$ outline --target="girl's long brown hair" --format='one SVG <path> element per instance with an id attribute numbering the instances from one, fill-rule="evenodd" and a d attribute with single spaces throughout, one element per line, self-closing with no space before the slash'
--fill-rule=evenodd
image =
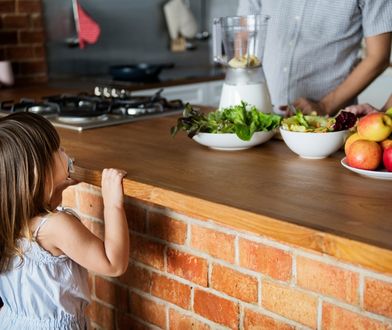
<path id="1" fill-rule="evenodd" d="M 23 236 L 31 238 L 29 223 L 30 219 L 48 210 L 48 206 L 45 202 L 45 188 L 47 181 L 47 175 L 51 175 L 54 153 L 60 146 L 59 136 L 52 124 L 41 116 L 31 113 L 24 112 L 9 115 L 0 119 L 0 273 L 8 269 L 11 258 L 16 255 L 23 259 L 22 251 L 18 247 L 17 240 Z"/>

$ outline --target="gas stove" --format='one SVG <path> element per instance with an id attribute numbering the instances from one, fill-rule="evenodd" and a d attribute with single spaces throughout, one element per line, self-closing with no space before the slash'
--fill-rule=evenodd
<path id="1" fill-rule="evenodd" d="M 92 93 L 80 93 L 76 95 L 66 94 L 45 96 L 39 101 L 23 98 L 16 102 L 12 101 L 4 101 L 0 102 L 0 117 L 15 112 L 33 112 L 41 115 L 47 118 L 55 126 L 80 131 L 95 128 L 114 125 L 131 122 L 144 119 L 167 115 L 181 112 L 185 106 L 181 100 L 168 100 L 161 96 L 163 88 L 153 95 L 141 95 L 133 96 L 130 91 L 108 87 L 103 87 L 97 86 Z"/>

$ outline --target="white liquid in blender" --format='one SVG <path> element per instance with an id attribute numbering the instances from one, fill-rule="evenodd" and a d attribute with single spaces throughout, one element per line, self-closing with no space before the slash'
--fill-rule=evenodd
<path id="1" fill-rule="evenodd" d="M 264 83 L 232 85 L 225 83 L 223 85 L 219 108 L 221 109 L 235 105 L 239 104 L 243 101 L 250 105 L 256 106 L 257 110 L 266 113 L 272 112 L 272 107 L 269 92 L 267 87 Z"/>

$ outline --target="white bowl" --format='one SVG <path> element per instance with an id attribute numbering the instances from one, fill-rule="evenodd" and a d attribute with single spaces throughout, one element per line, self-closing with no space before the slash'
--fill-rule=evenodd
<path id="1" fill-rule="evenodd" d="M 325 158 L 337 151 L 342 147 L 348 134 L 348 130 L 341 131 L 320 133 L 316 132 L 298 132 L 285 130 L 281 126 L 280 132 L 283 139 L 287 146 L 295 153 L 301 157 L 311 159 L 320 159 Z"/>
<path id="2" fill-rule="evenodd" d="M 229 151 L 241 150 L 250 148 L 257 145 L 261 144 L 271 139 L 275 132 L 273 131 L 266 132 L 255 132 L 249 142 L 240 139 L 236 134 L 232 133 L 200 133 L 196 134 L 193 138 L 196 142 L 202 145 L 209 147 L 213 149 Z"/>

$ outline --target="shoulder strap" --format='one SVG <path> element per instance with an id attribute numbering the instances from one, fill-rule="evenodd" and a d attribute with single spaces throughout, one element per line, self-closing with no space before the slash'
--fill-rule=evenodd
<path id="1" fill-rule="evenodd" d="M 71 208 L 62 206 L 58 206 L 56 209 L 57 211 L 67 213 L 73 216 L 79 220 L 81 220 L 80 216 L 78 215 L 76 211 Z"/>
<path id="2" fill-rule="evenodd" d="M 47 217 L 43 217 L 35 230 L 33 233 L 33 237 L 36 238 L 37 238 L 38 233 L 41 228 L 45 225 L 48 219 Z"/>

